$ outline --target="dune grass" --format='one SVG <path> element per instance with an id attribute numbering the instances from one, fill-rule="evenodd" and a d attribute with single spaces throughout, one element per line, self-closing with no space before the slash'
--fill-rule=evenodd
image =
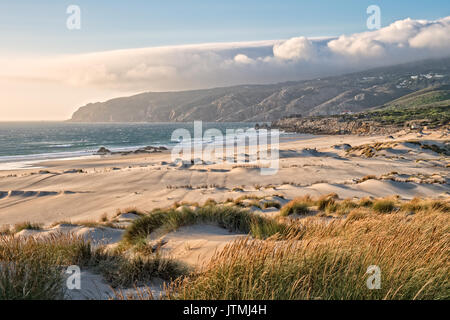
<path id="1" fill-rule="evenodd" d="M 450 267 L 448 251 L 450 244 L 450 204 L 449 200 L 415 199 L 404 201 L 394 198 L 351 200 L 339 200 L 332 194 L 315 199 L 305 196 L 295 199 L 281 209 L 304 206 L 308 210 L 313 206 L 344 214 L 346 218 L 330 219 L 325 223 L 313 216 L 301 220 L 265 218 L 240 207 L 221 206 L 209 200 L 203 207 L 192 209 L 186 207 L 155 210 L 151 213 L 141 214 L 127 229 L 121 246 L 114 250 L 104 247 L 92 248 L 90 242 L 73 235 L 56 234 L 43 237 L 21 237 L 5 234 L 0 236 L 0 299 L 63 299 L 65 289 L 65 268 L 70 265 L 76 265 L 101 274 L 115 289 L 147 284 L 156 276 L 169 282 L 166 294 L 167 299 L 450 299 Z M 200 269 L 193 272 L 175 260 L 162 256 L 158 250 L 145 250 L 148 236 L 155 231 L 169 232 L 183 226 L 200 223 L 212 223 L 232 231 L 245 233 L 251 236 L 228 245 Z M 366 285 L 367 269 L 372 264 L 381 268 L 381 290 L 369 290 Z M 34 224 L 22 223 L 27 226 Z"/>
<path id="2" fill-rule="evenodd" d="M 349 220 L 357 220 L 364 219 L 370 216 L 372 210 L 362 207 L 358 208 L 356 208 L 350 211 L 347 215 L 346 219 Z"/>
<path id="3" fill-rule="evenodd" d="M 395 207 L 395 203 L 393 200 L 387 199 L 379 199 L 374 202 L 372 206 L 373 210 L 379 213 L 389 213 L 393 211 Z"/>
<path id="4" fill-rule="evenodd" d="M 304 215 L 309 213 L 309 209 L 308 204 L 300 200 L 296 200 L 294 199 L 281 208 L 280 213 L 281 216 L 288 216 L 293 214 L 300 215 Z"/>
<path id="5" fill-rule="evenodd" d="M 401 204 L 400 209 L 401 210 L 407 212 L 414 213 L 425 210 L 438 210 L 446 213 L 450 213 L 450 206 L 446 203 L 444 201 L 436 200 L 424 200 L 416 197 L 411 200 L 412 201 L 406 202 Z"/>
<path id="6" fill-rule="evenodd" d="M 369 197 L 364 197 L 359 200 L 358 205 L 360 207 L 372 207 L 373 203 L 372 199 L 368 198 Z"/>
<path id="7" fill-rule="evenodd" d="M 317 198 L 313 198 L 308 195 L 296 198 L 291 201 L 282 207 L 280 211 L 280 216 L 288 216 L 293 214 L 304 215 L 318 209 L 318 216 L 345 216 L 350 214 L 354 209 L 361 208 L 367 208 L 373 213 L 390 213 L 397 210 L 410 211 L 414 212 L 421 209 L 443 209 L 448 210 L 448 204 L 442 201 L 434 200 L 428 200 L 414 199 L 411 201 L 402 202 L 398 198 L 394 197 L 381 198 L 377 199 L 363 198 L 359 200 L 355 200 L 349 199 L 339 200 L 337 194 L 332 193 L 330 194 L 321 196 Z"/>
<path id="8" fill-rule="evenodd" d="M 423 210 L 412 216 L 407 216 L 399 212 L 387 215 L 383 214 L 352 214 L 353 218 L 338 219 L 326 224 L 308 220 L 304 222 L 304 232 L 284 241 L 267 240 L 263 241 L 246 239 L 233 243 L 215 255 L 202 271 L 185 278 L 181 278 L 171 284 L 167 298 L 172 299 L 380 299 L 450 299 L 450 269 L 448 251 L 450 244 L 449 232 L 450 218 L 443 210 L 430 209 Z M 370 265 L 378 265 L 381 270 L 381 288 L 377 290 L 369 290 L 365 284 L 369 276 L 366 272 Z M 374 211 L 366 208 L 361 210 Z"/>
<path id="9" fill-rule="evenodd" d="M 308 195 L 304 195 L 306 196 L 297 197 L 290 201 L 281 208 L 280 212 L 280 216 L 288 216 L 294 214 L 301 215 L 305 215 L 309 213 L 310 212 L 309 207 L 315 205 L 315 201 Z"/>
<path id="10" fill-rule="evenodd" d="M 264 202 L 262 206 L 263 206 L 263 209 L 273 208 L 280 209 L 281 206 L 279 202 L 275 201 L 268 201 Z"/>
<path id="11" fill-rule="evenodd" d="M 188 273 L 188 268 L 175 260 L 153 253 L 143 255 L 135 252 L 131 254 L 117 250 L 108 250 L 104 247 L 92 248 L 90 242 L 80 237 L 69 234 L 56 234 L 43 237 L 18 237 L 11 235 L 0 236 L 0 300 L 22 300 L 26 299 L 35 300 L 50 300 L 63 299 L 67 289 L 65 283 L 65 273 L 67 266 L 76 265 L 83 269 L 102 274 L 103 278 L 114 288 L 131 287 L 147 283 L 156 277 L 169 281 Z"/>
<path id="12" fill-rule="evenodd" d="M 64 271 L 63 267 L 71 265 L 83 265 L 89 260 L 91 251 L 90 243 L 78 237 L 67 235 L 60 235 L 50 236 L 40 239 L 17 237 L 8 235 L 0 237 L 0 300 L 7 299 L 62 299 L 64 294 L 64 282 L 63 284 Z"/>
<path id="13" fill-rule="evenodd" d="M 259 207 L 259 200 L 263 199 L 263 197 L 254 195 L 243 195 L 234 200 L 234 203 L 235 205 L 245 207 L 244 201 L 247 200 L 253 200 L 252 203 L 254 204 L 258 204 L 257 206 Z"/>
<path id="14" fill-rule="evenodd" d="M 333 203 L 336 207 L 335 211 L 334 212 L 339 215 L 345 215 L 349 214 L 352 210 L 359 207 L 359 204 L 354 202 L 350 199 L 345 199 L 345 200 L 338 202 Z"/>
<path id="15" fill-rule="evenodd" d="M 169 232 L 183 226 L 204 223 L 214 223 L 222 227 L 231 231 L 249 234 L 258 239 L 264 239 L 277 234 L 287 234 L 291 232 L 285 224 L 276 221 L 272 219 L 262 217 L 252 213 L 247 210 L 235 207 L 228 207 L 212 204 L 199 208 L 195 211 L 185 207 L 181 210 L 167 209 L 163 210 L 159 209 L 134 221 L 127 229 L 124 235 L 124 241 L 130 244 L 136 244 L 145 240 L 150 234 L 158 229 L 165 232 Z"/>
<path id="16" fill-rule="evenodd" d="M 326 195 L 319 197 L 319 198 L 316 203 L 317 205 L 319 210 L 326 210 L 328 206 L 333 206 L 338 198 L 337 194 L 336 193 L 332 193 L 327 195 Z"/>
<path id="17" fill-rule="evenodd" d="M 14 232 L 19 232 L 23 230 L 40 230 L 42 229 L 42 225 L 37 223 L 33 223 L 28 221 L 27 222 L 19 223 L 15 225 L 14 226 Z"/>
<path id="18" fill-rule="evenodd" d="M 329 213 L 333 213 L 337 211 L 339 207 L 337 202 L 338 196 L 334 193 L 329 194 L 321 196 L 314 200 L 309 194 L 304 196 L 295 198 L 282 207 L 280 211 L 280 216 L 288 216 L 294 214 L 301 215 L 305 215 L 309 213 L 312 206 L 317 206 L 318 211 L 323 211 Z"/>
<path id="19" fill-rule="evenodd" d="M 173 280 L 180 276 L 188 274 L 189 270 L 186 266 L 171 258 L 162 256 L 158 253 L 148 253 L 142 254 L 135 252 L 131 255 L 118 251 L 97 250 L 90 261 L 91 269 L 102 274 L 103 278 L 114 288 L 129 288 L 135 286 L 144 285 L 156 277 L 168 281 Z"/>

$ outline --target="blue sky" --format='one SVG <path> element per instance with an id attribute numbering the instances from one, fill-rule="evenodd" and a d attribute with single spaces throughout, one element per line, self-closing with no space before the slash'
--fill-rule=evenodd
<path id="1" fill-rule="evenodd" d="M 450 0 L 419 1 L 331 0 L 298 1 L 290 0 L 281 1 L 231 0 L 224 1 L 212 0 L 130 1 L 98 0 L 94 1 L 78 0 L 65 1 L 57 0 L 35 1 L 28 0 L 8 1 L 0 0 L 0 49 L 3 53 L 44 54 L 92 52 L 105 50 L 194 43 L 285 39 L 301 35 L 310 37 L 319 36 L 331 36 L 365 31 L 367 18 L 366 9 L 371 3 L 381 6 L 382 26 L 386 26 L 396 20 L 407 18 L 433 20 L 450 15 Z M 67 18 L 66 7 L 71 4 L 80 5 L 82 12 L 82 29 L 78 31 L 70 31 L 66 29 L 65 24 Z"/>
<path id="2" fill-rule="evenodd" d="M 164 1 L 134 0 L 20 0 L 10 1 L 0 0 L 0 110 L 0 121 L 25 120 L 61 120 L 70 118 L 71 113 L 84 104 L 147 91 L 165 91 L 199 89 L 240 84 L 258 84 L 309 79 L 430 58 L 450 56 L 450 0 L 419 1 L 393 0 L 283 0 L 225 0 L 168 0 Z M 381 29 L 368 31 L 366 23 L 368 16 L 366 10 L 369 5 L 378 5 L 381 10 Z M 69 5 L 78 5 L 81 9 L 81 30 L 67 30 L 66 23 L 69 16 L 66 12 Z M 314 37 L 330 37 L 321 40 Z"/>

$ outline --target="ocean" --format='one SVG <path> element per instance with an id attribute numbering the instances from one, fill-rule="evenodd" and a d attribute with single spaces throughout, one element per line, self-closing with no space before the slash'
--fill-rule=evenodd
<path id="1" fill-rule="evenodd" d="M 63 159 L 87 156 L 91 156 L 102 146 L 112 151 L 121 151 L 132 150 L 149 145 L 171 147 L 178 142 L 171 140 L 172 132 L 180 128 L 187 129 L 193 137 L 194 123 L 81 123 L 59 122 L 0 122 L 0 170 L 28 167 L 32 167 L 33 163 L 48 159 Z M 256 123 L 218 123 L 202 122 L 203 131 L 213 128 L 220 130 L 225 136 L 226 129 L 244 129 L 253 128 Z"/>

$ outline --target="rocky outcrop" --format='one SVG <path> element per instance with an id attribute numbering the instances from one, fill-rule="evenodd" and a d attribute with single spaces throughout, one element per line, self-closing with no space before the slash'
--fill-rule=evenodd
<path id="1" fill-rule="evenodd" d="M 113 155 L 118 154 L 123 155 L 138 154 L 151 153 L 155 153 L 165 151 L 169 149 L 163 146 L 145 146 L 147 147 L 142 147 L 135 150 L 125 151 L 119 151 L 113 152 L 108 149 L 104 147 L 100 147 L 98 151 L 94 154 L 99 155 Z"/>
<path id="2" fill-rule="evenodd" d="M 289 118 L 283 119 L 273 122 L 271 127 L 280 129 L 287 132 L 291 132 L 315 134 L 358 134 L 362 135 L 381 134 L 390 134 L 398 131 L 402 129 L 402 127 L 391 125 L 384 125 L 382 126 L 378 123 L 374 121 L 360 120 L 346 120 L 345 118 L 337 117 L 323 117 L 321 118 Z"/>
<path id="3" fill-rule="evenodd" d="M 104 147 L 100 147 L 96 153 L 94 154 L 101 155 L 111 154 L 111 151 L 108 149 Z"/>

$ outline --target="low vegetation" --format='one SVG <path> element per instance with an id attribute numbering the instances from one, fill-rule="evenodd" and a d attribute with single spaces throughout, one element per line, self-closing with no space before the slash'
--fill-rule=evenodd
<path id="1" fill-rule="evenodd" d="M 396 147 L 397 146 L 402 143 L 408 144 L 412 144 L 416 145 L 422 149 L 426 150 L 430 150 L 438 154 L 444 155 L 446 156 L 450 155 L 450 151 L 447 146 L 441 147 L 435 144 L 430 144 L 416 140 L 406 140 L 404 141 L 399 141 L 395 142 L 391 141 L 385 142 L 378 142 L 366 144 L 351 147 L 345 151 L 349 155 L 357 155 L 364 156 L 370 158 L 377 156 L 378 152 L 384 150 Z M 358 183 L 360 183 L 370 179 L 376 179 L 377 177 L 373 175 L 367 175 L 359 180 Z"/>
<path id="2" fill-rule="evenodd" d="M 202 271 L 185 278 L 181 278 L 171 284 L 168 294 L 169 299 L 335 299 L 450 299 L 450 292 L 448 254 L 450 217 L 445 212 L 449 206 L 445 206 L 440 209 L 429 209 L 418 211 L 414 216 L 406 216 L 401 211 L 391 215 L 375 214 L 366 208 L 354 209 L 347 219 L 334 220 L 327 224 L 319 224 L 312 220 L 304 221 L 303 232 L 286 241 L 279 242 L 274 240 L 256 241 L 249 239 L 241 240 L 232 244 L 216 255 Z M 368 278 L 367 269 L 374 264 L 381 269 L 381 287 L 377 290 L 369 290 L 366 284 Z"/>
<path id="3" fill-rule="evenodd" d="M 427 89 L 410 94 L 393 101 L 383 108 L 370 112 L 366 113 L 367 117 L 384 125 L 388 124 L 403 125 L 409 121 L 421 121 L 421 125 L 426 125 L 432 127 L 447 124 L 450 120 L 450 112 L 449 108 L 450 102 L 450 91 L 447 86 L 437 90 L 431 90 Z"/>
<path id="4" fill-rule="evenodd" d="M 373 210 L 379 213 L 389 213 L 393 211 L 395 207 L 395 203 L 393 200 L 387 199 L 381 199 L 375 201 L 372 206 Z"/>
<path id="5" fill-rule="evenodd" d="M 156 230 L 165 232 L 169 232 L 177 229 L 183 226 L 204 223 L 213 223 L 232 231 L 249 234 L 258 239 L 264 239 L 272 236 L 276 234 L 286 234 L 290 232 L 285 224 L 276 221 L 272 219 L 262 217 L 252 213 L 247 210 L 235 207 L 229 207 L 217 205 L 211 202 L 207 202 L 205 206 L 195 210 L 185 207 L 181 210 L 167 209 L 163 210 L 159 209 L 152 212 L 136 220 L 129 226 L 124 235 L 124 241 L 129 244 L 135 244 L 145 242 L 148 236 Z"/>
<path id="6" fill-rule="evenodd" d="M 189 270 L 186 266 L 168 257 L 164 257 L 156 252 L 134 252 L 130 254 L 126 252 L 114 251 L 109 251 L 104 249 L 100 249 L 95 252 L 90 261 L 90 265 L 91 269 L 102 274 L 103 278 L 114 288 L 129 288 L 134 286 L 145 285 L 155 278 L 159 278 L 168 281 L 174 280 L 176 278 L 187 274 Z"/>
<path id="7" fill-rule="evenodd" d="M 23 230 L 40 230 L 42 227 L 42 225 L 37 223 L 27 222 L 22 222 L 24 223 L 19 223 L 15 225 L 14 226 L 14 230 L 15 232 L 19 232 Z"/>
<path id="8" fill-rule="evenodd" d="M 280 211 L 280 215 L 283 216 L 287 216 L 295 214 L 296 215 L 304 215 L 309 213 L 309 206 L 312 204 L 304 197 L 299 197 L 301 198 L 296 198 L 292 200 L 282 207 Z"/>
<path id="9" fill-rule="evenodd" d="M 296 198 L 292 200 L 281 208 L 280 212 L 280 216 L 289 216 L 295 214 L 300 215 L 304 215 L 315 211 L 319 211 L 319 216 L 325 216 L 330 215 L 345 216 L 350 214 L 355 209 L 366 209 L 373 214 L 385 214 L 400 211 L 414 213 L 421 210 L 438 210 L 444 212 L 449 212 L 450 208 L 448 202 L 437 200 L 424 200 L 419 198 L 415 198 L 410 201 L 400 201 L 397 197 L 393 196 L 385 198 L 373 199 L 367 197 L 356 200 L 349 199 L 339 200 L 337 194 L 332 193 L 314 199 L 308 195 Z"/>
<path id="10" fill-rule="evenodd" d="M 450 200 L 415 199 L 403 201 L 397 197 L 377 199 L 339 199 L 335 193 L 315 198 L 308 195 L 296 198 L 280 208 L 281 217 L 273 219 L 263 217 L 239 206 L 242 201 L 262 201 L 260 206 L 274 207 L 277 201 L 265 201 L 256 196 L 244 196 L 236 202 L 229 198 L 225 206 L 208 199 L 203 206 L 188 207 L 189 203 L 178 204 L 169 209 L 159 209 L 146 213 L 135 210 L 139 218 L 130 222 L 118 247 L 92 246 L 90 242 L 73 235 L 56 234 L 36 237 L 14 236 L 11 231 L 0 234 L 0 299 L 63 299 L 65 294 L 64 272 L 67 266 L 74 265 L 99 273 L 113 287 L 118 289 L 146 285 L 156 277 L 165 280 L 167 285 L 164 298 L 169 299 L 427 299 L 450 299 L 450 269 L 448 257 L 450 216 Z M 250 235 L 228 245 L 201 268 L 192 270 L 176 260 L 163 256 L 148 236 L 155 232 L 170 232 L 183 226 L 203 223 L 214 224 L 232 231 Z M 368 266 L 378 266 L 381 271 L 381 288 L 373 291 L 367 288 Z M 13 229 L 20 230 L 35 228 L 34 224 L 24 223 Z M 314 215 L 321 213 L 335 217 L 325 222 Z M 294 215 L 303 215 L 308 213 L 308 217 L 296 220 Z M 139 298 L 152 298 L 150 293 Z"/>
<path id="11" fill-rule="evenodd" d="M 263 203 L 263 209 L 273 208 L 280 209 L 281 206 L 279 202 L 275 201 L 267 201 Z"/>
<path id="12" fill-rule="evenodd" d="M 38 238 L 28 237 L 19 237 L 12 235 L 0 236 L 0 300 L 20 300 L 29 299 L 34 300 L 63 299 L 66 291 L 65 278 L 65 272 L 68 266 L 76 265 L 83 269 L 88 269 L 94 272 L 102 274 L 103 278 L 114 288 L 129 287 L 145 284 L 155 277 L 169 281 L 187 273 L 188 269 L 183 265 L 167 257 L 163 257 L 157 253 L 148 253 L 144 255 L 116 250 L 108 250 L 104 247 L 93 248 L 90 242 L 71 234 L 56 234 Z"/>
<path id="13" fill-rule="evenodd" d="M 75 265 L 85 265 L 89 260 L 91 256 L 91 248 L 90 243 L 85 241 L 81 238 L 70 235 L 58 235 L 37 239 L 30 237 L 17 237 L 10 235 L 0 236 L 0 300 L 7 299 L 62 299 L 64 295 L 63 276 L 64 278 L 64 266 Z"/>

